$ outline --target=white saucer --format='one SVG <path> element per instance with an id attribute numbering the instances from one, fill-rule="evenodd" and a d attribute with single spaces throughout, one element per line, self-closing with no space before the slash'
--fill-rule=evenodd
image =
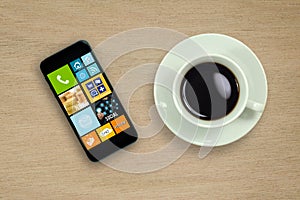
<path id="1" fill-rule="evenodd" d="M 154 88 L 154 97 L 156 106 L 160 116 L 168 128 L 178 137 L 192 144 L 203 146 L 219 146 L 231 143 L 239 139 L 248 133 L 258 122 L 263 112 L 257 112 L 246 108 L 239 118 L 230 123 L 219 128 L 203 128 L 193 124 L 186 120 L 180 113 L 176 107 L 173 96 L 173 90 L 175 77 L 178 71 L 183 67 L 186 62 L 192 63 L 195 58 L 196 52 L 211 54 L 219 54 L 230 58 L 238 64 L 246 75 L 249 86 L 249 98 L 265 106 L 267 98 L 267 81 L 263 67 L 256 56 L 246 45 L 239 41 L 226 35 L 216 34 L 201 34 L 187 39 L 181 42 L 171 49 L 171 50 L 163 59 L 156 73 Z M 197 49 L 193 49 L 194 43 L 203 50 L 198 52 Z M 186 54 L 182 57 L 182 53 Z M 191 40 L 193 44 L 191 46 Z"/>

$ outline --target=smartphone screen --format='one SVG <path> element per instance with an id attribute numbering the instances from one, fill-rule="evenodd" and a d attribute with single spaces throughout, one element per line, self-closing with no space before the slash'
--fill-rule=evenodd
<path id="1" fill-rule="evenodd" d="M 124 147 L 134 142 L 137 138 L 137 134 L 133 125 L 108 79 L 99 62 L 96 58 L 89 44 L 85 41 L 78 41 L 78 42 L 47 58 L 41 62 L 41 70 L 54 95 L 68 120 L 87 155 L 91 161 L 97 161 L 114 152 L 119 149 Z"/>

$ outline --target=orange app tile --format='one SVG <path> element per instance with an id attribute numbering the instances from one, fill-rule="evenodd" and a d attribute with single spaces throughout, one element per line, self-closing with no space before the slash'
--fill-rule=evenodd
<path id="1" fill-rule="evenodd" d="M 95 131 L 93 131 L 88 134 L 82 137 L 81 138 L 84 144 L 88 150 L 96 146 L 101 143 L 101 142 L 97 135 Z"/>
<path id="2" fill-rule="evenodd" d="M 117 134 L 129 128 L 130 126 L 124 115 L 123 115 L 119 117 L 114 120 L 111 121 L 111 123 L 114 129 Z"/>
<path id="3" fill-rule="evenodd" d="M 106 123 L 106 124 L 97 129 L 96 130 L 98 134 L 98 135 L 103 142 L 108 139 L 115 135 L 115 133 L 110 124 L 108 123 Z"/>

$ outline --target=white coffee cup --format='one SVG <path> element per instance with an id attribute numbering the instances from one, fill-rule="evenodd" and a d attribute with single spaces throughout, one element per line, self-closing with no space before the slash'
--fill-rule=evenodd
<path id="1" fill-rule="evenodd" d="M 231 59 L 225 56 L 218 54 L 211 54 L 209 55 L 201 56 L 191 62 L 186 62 L 184 66 L 180 68 L 176 75 L 173 87 L 173 98 L 177 109 L 182 115 L 185 119 L 194 124 L 201 127 L 208 128 L 221 127 L 226 125 L 232 122 L 238 118 L 246 109 L 250 109 L 256 112 L 262 112 L 264 108 L 264 105 L 249 99 L 249 88 L 247 79 L 246 75 L 238 65 Z M 184 77 L 187 72 L 195 66 L 207 62 L 219 63 L 229 69 L 233 73 L 236 78 L 238 82 L 239 92 L 239 96 L 235 106 L 232 111 L 223 117 L 213 120 L 204 120 L 197 117 L 187 110 L 185 105 L 184 105 L 181 93 L 181 85 L 184 80 Z"/>

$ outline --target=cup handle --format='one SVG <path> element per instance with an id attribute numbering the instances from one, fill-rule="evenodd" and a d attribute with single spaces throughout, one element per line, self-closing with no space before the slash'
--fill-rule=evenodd
<path id="1" fill-rule="evenodd" d="M 264 105 L 262 104 L 249 99 L 248 100 L 246 106 L 248 108 L 254 111 L 258 112 L 262 112 L 264 108 Z"/>

